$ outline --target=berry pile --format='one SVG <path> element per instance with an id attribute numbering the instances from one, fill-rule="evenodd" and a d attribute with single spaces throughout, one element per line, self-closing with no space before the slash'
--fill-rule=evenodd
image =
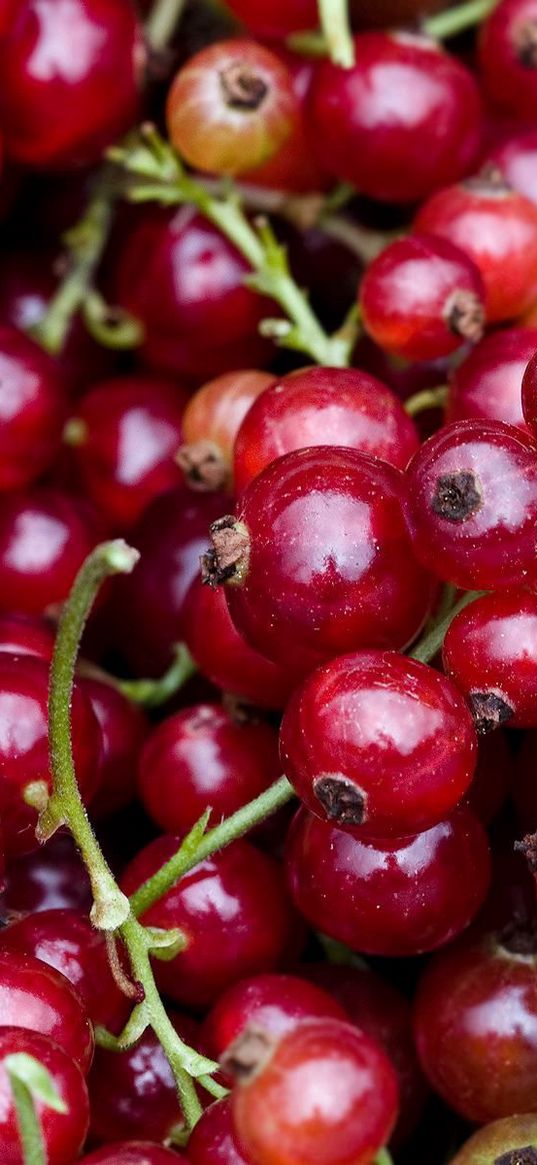
<path id="1" fill-rule="evenodd" d="M 72 0 L 0 0 L 0 1165 L 537 1165 L 537 0 Z"/>

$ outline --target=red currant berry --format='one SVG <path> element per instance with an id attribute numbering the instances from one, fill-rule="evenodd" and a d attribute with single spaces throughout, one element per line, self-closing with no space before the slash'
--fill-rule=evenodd
<path id="1" fill-rule="evenodd" d="M 165 929 L 180 928 L 187 937 L 187 947 L 171 961 L 155 963 L 155 975 L 160 988 L 171 998 L 185 1005 L 201 1008 L 211 1005 L 226 987 L 245 976 L 274 969 L 282 962 L 297 932 L 297 918 L 285 892 L 280 868 L 274 861 L 245 841 L 238 841 L 198 865 L 143 914 L 143 923 Z M 180 837 L 161 836 L 140 851 L 124 872 L 121 885 L 129 896 L 174 854 L 180 845 Z"/>
<path id="2" fill-rule="evenodd" d="M 421 361 L 439 358 L 457 350 L 467 341 L 476 342 L 481 338 L 485 322 L 484 287 L 478 268 L 466 254 L 447 240 L 425 235 L 415 235 L 391 243 L 368 267 L 359 291 L 359 301 L 366 330 L 381 348 L 403 359 Z"/>
<path id="3" fill-rule="evenodd" d="M 233 449 L 237 433 L 246 414 L 257 397 L 275 379 L 268 373 L 248 370 L 224 374 L 202 386 L 193 396 L 185 409 L 182 424 L 185 443 L 178 452 L 178 460 L 190 486 L 195 489 L 231 488 Z"/>
<path id="4" fill-rule="evenodd" d="M 141 82 L 145 57 L 141 28 L 130 0 L 119 5 L 113 0 L 22 0 L 1 44 L 2 91 L 0 97 L 0 107 L 10 157 L 29 166 L 61 169 L 97 161 L 105 148 L 109 146 L 135 122 L 139 111 Z"/>
<path id="5" fill-rule="evenodd" d="M 355 369 L 307 368 L 292 373 L 272 383 L 253 403 L 242 422 L 235 441 L 234 458 L 234 476 L 237 493 L 241 492 L 262 470 L 278 457 L 298 449 L 320 445 L 346 446 L 380 458 L 403 470 L 419 444 L 415 426 L 395 395 L 379 381 L 365 373 Z"/>
<path id="6" fill-rule="evenodd" d="M 191 166 L 202 171 L 236 176 L 263 163 L 276 153 L 297 126 L 299 117 L 299 106 L 290 74 L 280 59 L 268 49 L 250 40 L 234 38 L 211 45 L 197 53 L 180 69 L 173 82 L 167 98 L 166 119 L 169 138 L 173 146 Z"/>
<path id="7" fill-rule="evenodd" d="M 517 1165 L 520 1161 L 531 1165 L 536 1152 L 537 1130 L 537 1117 L 532 1114 L 504 1118 L 490 1123 L 476 1131 L 464 1144 L 452 1160 L 452 1165 L 475 1165 L 477 1161 L 482 1165 Z"/>
<path id="8" fill-rule="evenodd" d="M 522 378 L 529 360 L 537 348 L 537 329 L 525 328 L 506 328 L 486 336 L 465 359 L 454 369 L 451 377 L 446 410 L 446 422 L 471 419 L 498 420 L 518 427 L 527 433 L 528 428 L 522 412 L 521 391 Z"/>
<path id="9" fill-rule="evenodd" d="M 181 421 L 187 394 L 178 384 L 147 377 L 133 376 L 106 381 L 94 386 L 79 403 L 76 416 L 69 422 L 66 435 L 71 446 L 84 489 L 91 502 L 100 510 L 111 528 L 123 530 L 133 525 L 156 496 L 181 483 L 181 472 L 173 459 L 182 441 Z"/>
<path id="10" fill-rule="evenodd" d="M 236 722 L 226 710 L 217 705 L 197 704 L 169 717 L 156 727 L 146 744 L 140 760 L 139 775 L 139 794 L 145 809 L 160 828 L 187 833 L 209 806 L 211 810 L 210 824 L 215 825 L 258 796 L 280 775 L 277 740 L 274 730 L 267 723 L 250 721 Z"/>
<path id="11" fill-rule="evenodd" d="M 428 1079 L 450 1106 L 469 1120 L 482 1123 L 501 1117 L 534 1110 L 536 1105 L 537 1023 L 536 947 L 535 934 L 517 930 L 516 925 L 502 935 L 489 934 L 465 938 L 441 954 L 426 968 L 420 983 L 415 1005 L 415 1032 L 419 1056 Z"/>
<path id="12" fill-rule="evenodd" d="M 490 877 L 490 861 L 485 830 L 467 809 L 459 808 L 445 821 L 418 835 L 398 840 L 361 840 L 303 811 L 298 814 L 290 832 L 287 859 L 288 880 L 295 904 L 313 926 L 354 950 L 394 957 L 413 955 L 441 946 L 463 930 L 476 914 L 486 894 Z"/>
<path id="13" fill-rule="evenodd" d="M 238 1083 L 231 1097 L 232 1115 L 240 1143 L 252 1159 L 262 1165 L 309 1165 L 313 1159 L 320 1165 L 369 1165 L 389 1137 L 397 1116 L 398 1100 L 397 1080 L 392 1065 L 378 1044 L 352 1025 L 333 1019 L 305 1021 L 278 1040 L 254 1029 L 247 1029 L 230 1049 L 225 1060 L 234 1068 Z"/>
<path id="14" fill-rule="evenodd" d="M 312 86 L 310 112 L 315 141 L 322 164 L 339 179 L 350 182 L 369 197 L 390 202 L 413 202 L 468 172 L 475 160 L 479 145 L 481 126 L 481 105 L 477 86 L 470 72 L 435 43 L 423 37 L 404 33 L 369 32 L 355 37 L 356 64 L 351 68 L 343 69 L 328 61 L 320 64 Z"/>
<path id="15" fill-rule="evenodd" d="M 148 723 L 144 712 L 127 698 L 112 683 L 90 674 L 82 677 L 81 684 L 91 703 L 101 730 L 100 780 L 96 793 L 91 802 L 91 813 L 94 818 L 107 816 L 123 808 L 136 798 L 136 775 L 139 757 L 148 732 Z"/>
<path id="16" fill-rule="evenodd" d="M 407 517 L 415 552 L 422 563 L 446 580 L 466 589 L 479 588 L 495 589 L 521 585 L 527 576 L 534 577 L 537 545 L 537 470 L 536 451 L 531 441 L 519 430 L 497 421 L 463 421 L 447 426 L 426 441 L 409 466 Z"/>
<path id="17" fill-rule="evenodd" d="M 7 913 L 15 916 L 45 910 L 67 908 L 83 911 L 88 914 L 93 901 L 87 872 L 80 856 L 69 834 L 59 830 L 52 839 L 35 851 L 10 862 L 7 873 L 4 900 Z"/>
<path id="18" fill-rule="evenodd" d="M 82 1158 L 80 1165 L 182 1165 L 188 1165 L 187 1157 L 177 1151 L 168 1149 L 160 1145 L 144 1141 L 115 1143 L 97 1150 Z"/>
<path id="19" fill-rule="evenodd" d="M 505 734 L 497 729 L 493 735 L 479 738 L 478 757 L 473 780 L 464 802 L 485 826 L 490 825 L 500 812 L 510 791 L 512 775 L 512 758 Z"/>
<path id="20" fill-rule="evenodd" d="M 499 170 L 508 185 L 534 203 L 537 203 L 537 132 L 534 128 L 522 132 L 510 134 L 506 140 L 502 140 L 488 152 L 485 163 L 485 167 Z"/>
<path id="21" fill-rule="evenodd" d="M 0 383 L 2 387 L 0 398 L 0 490 L 11 490 L 27 486 L 42 474 L 52 463 L 59 449 L 66 404 L 64 387 L 58 371 L 49 357 L 28 338 L 13 328 L 0 325 Z"/>
<path id="22" fill-rule="evenodd" d="M 50 790 L 51 782 L 48 737 L 48 666 L 44 660 L 27 655 L 17 656 L 4 653 L 0 655 L 0 817 L 3 823 L 6 851 L 13 856 L 36 848 L 35 827 L 37 820 L 37 807 Z M 89 801 L 100 780 L 100 735 L 99 726 L 88 698 L 78 684 L 74 688 L 72 707 L 72 744 L 78 782 L 85 801 Z"/>
<path id="23" fill-rule="evenodd" d="M 292 452 L 269 465 L 249 486 L 241 499 L 237 518 L 225 517 L 211 527 L 213 549 L 204 559 L 204 572 L 209 581 L 226 582 L 230 613 L 239 630 L 256 649 L 287 666 L 290 658 L 294 672 L 307 671 L 324 659 L 357 647 L 402 647 L 413 639 L 425 619 L 431 599 L 431 580 L 417 565 L 404 526 L 402 509 L 405 487 L 403 475 L 392 466 L 348 448 L 319 447 Z"/>
<path id="24" fill-rule="evenodd" d="M 227 1097 L 210 1105 L 204 1112 L 195 1126 L 188 1142 L 188 1158 L 192 1165 L 250 1165 L 238 1144 L 232 1119 L 230 1098 Z"/>
<path id="25" fill-rule="evenodd" d="M 247 262 L 219 231 L 189 207 L 173 213 L 153 210 L 147 213 L 125 240 L 116 274 L 116 292 L 119 303 L 143 323 L 145 338 L 140 351 L 147 364 L 158 371 L 208 377 L 241 367 L 255 366 L 263 361 L 268 344 L 258 336 L 258 324 L 267 313 L 266 302 L 244 283 L 249 270 Z"/>
<path id="26" fill-rule="evenodd" d="M 71 1165 L 78 1157 L 86 1136 L 89 1117 L 89 1105 L 86 1085 L 79 1067 L 62 1048 L 47 1037 L 33 1031 L 5 1025 L 0 1028 L 0 1142 L 2 1149 L 2 1165 L 24 1165 L 24 1158 L 10 1080 L 3 1061 L 9 1056 L 22 1053 L 32 1057 L 45 1068 L 52 1078 L 54 1087 L 65 1107 L 64 1111 L 58 1112 L 38 1099 L 34 1101 L 40 1124 L 47 1165 Z"/>
<path id="27" fill-rule="evenodd" d="M 291 33 L 315 28 L 318 20 L 316 0 L 229 0 L 229 8 L 253 33 L 270 38 L 284 38 Z"/>
<path id="28" fill-rule="evenodd" d="M 450 241 L 467 253 L 481 273 L 486 293 L 485 309 L 488 322 L 509 320 L 522 314 L 537 297 L 537 208 L 523 196 L 495 177 L 482 177 L 440 190 L 421 207 L 415 220 L 415 231 L 437 235 Z"/>
<path id="29" fill-rule="evenodd" d="M 495 105 L 508 111 L 523 119 L 527 118 L 537 99 L 537 3 L 533 0 L 500 0 L 481 25 L 479 41 L 479 60 L 484 88 Z"/>
<path id="30" fill-rule="evenodd" d="M 371 651 L 342 656 L 315 670 L 294 693 L 285 711 L 280 734 L 281 767 L 310 811 L 342 828 L 363 826 L 359 834 L 376 837 L 403 836 L 427 829 L 441 821 L 457 804 L 470 785 L 475 766 L 477 745 L 471 717 L 455 686 L 430 667 L 395 653 Z"/>
<path id="31" fill-rule="evenodd" d="M 0 949 L 0 1011 L 3 1025 L 29 1029 L 47 1036 L 63 1049 L 80 1067 L 83 1072 L 87 1072 L 93 1059 L 94 1043 L 93 1030 L 80 996 L 65 976 L 39 959 L 16 951 Z"/>
<path id="32" fill-rule="evenodd" d="M 18 654 L 35 656 L 50 662 L 54 649 L 55 635 L 52 624 L 42 617 L 26 615 L 22 615 L 18 614 L 0 614 L 0 652 L 14 655 Z"/>
<path id="33" fill-rule="evenodd" d="M 62 974 L 76 989 L 92 1022 L 113 1030 L 119 1030 L 128 1017 L 129 1003 L 113 980 L 103 935 L 93 927 L 86 915 L 74 909 L 52 909 L 28 915 L 13 922 L 0 933 L 0 951 L 33 956 Z"/>

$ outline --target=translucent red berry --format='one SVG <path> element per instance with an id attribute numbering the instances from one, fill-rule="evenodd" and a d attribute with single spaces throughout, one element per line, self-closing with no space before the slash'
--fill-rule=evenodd
<path id="1" fill-rule="evenodd" d="M 30 1056 L 45 1068 L 52 1078 L 55 1089 L 66 1111 L 57 1112 L 39 1099 L 35 1100 L 48 1165 L 71 1165 L 78 1157 L 86 1137 L 89 1118 L 89 1105 L 86 1085 L 79 1067 L 61 1047 L 49 1038 L 36 1032 L 11 1026 L 1 1026 L 0 1031 L 0 1141 L 2 1148 L 2 1165 L 22 1165 L 23 1158 L 17 1118 L 10 1081 L 4 1062 L 7 1056 L 23 1053 Z"/>
<path id="2" fill-rule="evenodd" d="M 527 433 L 528 427 L 522 412 L 521 389 L 522 379 L 529 360 L 537 348 L 537 328 L 506 328 L 487 335 L 453 371 L 450 380 L 446 409 L 446 422 L 471 419 L 498 420 L 518 427 Z"/>

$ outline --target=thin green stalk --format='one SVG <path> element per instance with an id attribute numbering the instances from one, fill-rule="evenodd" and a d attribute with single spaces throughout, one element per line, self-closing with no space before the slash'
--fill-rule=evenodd
<path id="1" fill-rule="evenodd" d="M 47 1165 L 47 1161 L 40 1122 L 37 1113 L 31 1091 L 18 1075 L 7 1068 L 8 1075 L 16 1113 L 17 1124 L 22 1148 L 22 1153 L 24 1165 Z"/>
<path id="2" fill-rule="evenodd" d="M 457 35 L 466 30 L 475 26 L 488 16 L 496 4 L 498 0 L 466 0 L 466 2 L 431 16 L 423 21 L 422 28 L 425 33 L 434 39 L 443 40 Z"/>
<path id="3" fill-rule="evenodd" d="M 167 47 L 178 27 L 187 0 L 155 0 L 150 14 L 145 23 L 145 31 L 147 39 L 152 49 L 156 52 L 160 52 Z"/>
<path id="4" fill-rule="evenodd" d="M 177 644 L 174 649 L 174 659 L 168 670 L 159 679 L 113 680 L 114 685 L 131 701 L 149 708 L 158 707 L 166 702 L 181 689 L 184 685 L 196 672 L 196 666 L 185 644 Z"/>
<path id="5" fill-rule="evenodd" d="M 433 627 L 418 643 L 410 653 L 410 657 L 424 663 L 430 662 L 441 648 L 446 634 L 454 618 L 468 605 L 480 597 L 484 592 L 473 591 L 466 592 L 447 614 L 436 623 Z"/>
<path id="6" fill-rule="evenodd" d="M 335 64 L 347 69 L 352 67 L 355 62 L 355 55 L 348 8 L 348 0 L 318 0 L 319 22 L 327 43 L 330 57 Z"/>
<path id="7" fill-rule="evenodd" d="M 392 1156 L 388 1150 L 389 1149 L 383 1148 L 378 1153 L 375 1159 L 374 1165 L 394 1165 Z"/>
<path id="8" fill-rule="evenodd" d="M 436 408 L 443 408 L 446 404 L 448 393 L 448 386 L 440 386 L 432 389 L 426 389 L 416 393 L 408 399 L 406 401 L 404 406 L 407 413 L 413 417 L 426 410 Z"/>
<path id="9" fill-rule="evenodd" d="M 284 775 L 257 798 L 215 827 L 205 833 L 192 845 L 187 838 L 176 854 L 137 890 L 131 898 L 131 908 L 134 915 L 138 917 L 157 901 L 183 876 L 201 862 L 236 839 L 241 837 L 292 798 L 294 791 L 286 777 Z"/>

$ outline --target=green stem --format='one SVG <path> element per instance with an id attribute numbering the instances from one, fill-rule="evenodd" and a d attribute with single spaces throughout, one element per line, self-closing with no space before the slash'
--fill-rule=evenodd
<path id="1" fill-rule="evenodd" d="M 134 702 L 150 708 L 161 706 L 180 690 L 184 685 L 196 672 L 196 666 L 185 644 L 177 644 L 174 649 L 174 659 L 167 672 L 158 679 L 115 680 L 114 685 L 129 699 Z"/>
<path id="2" fill-rule="evenodd" d="M 47 1165 L 40 1121 L 35 1106 L 33 1097 L 30 1089 L 16 1073 L 11 1071 L 6 1066 L 15 1108 L 24 1165 Z"/>
<path id="3" fill-rule="evenodd" d="M 187 0 L 155 0 L 152 10 L 145 24 L 145 31 L 148 42 L 154 51 L 160 52 L 167 47 L 178 27 Z"/>
<path id="4" fill-rule="evenodd" d="M 318 0 L 319 22 L 327 42 L 330 57 L 335 64 L 347 69 L 352 67 L 355 62 L 355 55 L 350 23 L 347 0 Z"/>
<path id="5" fill-rule="evenodd" d="M 423 31 L 432 38 L 440 40 L 447 39 L 473 27 L 487 17 L 495 6 L 498 0 L 468 0 L 464 3 L 436 14 L 424 20 L 422 26 Z"/>
<path id="6" fill-rule="evenodd" d="M 242 836 L 291 799 L 295 792 L 287 779 L 283 776 L 261 795 L 217 826 L 203 835 L 195 847 L 187 846 L 180 847 L 176 854 L 137 890 L 131 898 L 131 908 L 134 915 L 140 916 L 165 894 L 176 882 L 198 864 L 233 841 Z"/>
<path id="7" fill-rule="evenodd" d="M 410 657 L 424 663 L 429 663 L 435 656 L 442 646 L 446 633 L 454 618 L 468 605 L 480 597 L 484 592 L 473 591 L 465 593 L 446 615 L 438 621 L 428 633 L 421 639 L 413 650 L 409 653 Z"/>
<path id="8" fill-rule="evenodd" d="M 431 389 L 426 389 L 416 393 L 408 399 L 406 401 L 404 406 L 407 413 L 413 417 L 426 410 L 436 408 L 443 408 L 446 403 L 449 390 L 447 386 L 441 386 Z"/>
<path id="9" fill-rule="evenodd" d="M 374 1165 L 393 1165 L 393 1159 L 389 1151 L 385 1148 L 380 1150 L 375 1158 Z"/>

